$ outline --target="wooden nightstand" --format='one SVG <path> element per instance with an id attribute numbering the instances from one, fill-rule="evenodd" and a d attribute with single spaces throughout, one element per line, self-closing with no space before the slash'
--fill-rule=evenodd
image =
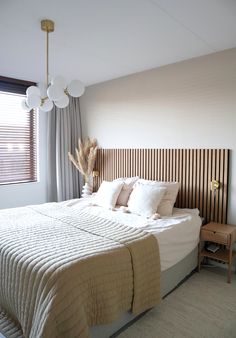
<path id="1" fill-rule="evenodd" d="M 218 223 L 210 222 L 201 228 L 200 235 L 199 250 L 198 267 L 198 271 L 200 271 L 201 263 L 202 258 L 206 257 L 220 261 L 228 264 L 228 268 L 227 281 L 229 284 L 231 281 L 231 277 L 232 259 L 234 254 L 233 249 L 233 245 L 236 240 L 236 227 L 231 225 L 222 224 Z M 215 253 L 207 251 L 205 248 L 201 250 L 201 241 L 206 241 L 216 243 L 221 245 L 221 248 Z"/>

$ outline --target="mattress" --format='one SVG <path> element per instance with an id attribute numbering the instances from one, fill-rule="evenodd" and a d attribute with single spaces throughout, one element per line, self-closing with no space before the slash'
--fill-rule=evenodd
<path id="1" fill-rule="evenodd" d="M 72 214 L 74 209 L 82 209 L 90 214 L 99 216 L 129 226 L 139 228 L 152 234 L 158 239 L 160 253 L 161 267 L 161 271 L 165 271 L 180 261 L 194 249 L 198 243 L 199 239 L 199 233 L 202 222 L 199 213 L 198 209 L 182 209 L 174 208 L 172 217 L 163 217 L 156 220 L 129 213 L 124 213 L 120 207 L 116 207 L 114 210 L 110 210 L 97 206 L 93 206 L 93 196 L 89 198 L 77 199 L 61 203 L 72 209 L 71 210 Z"/>

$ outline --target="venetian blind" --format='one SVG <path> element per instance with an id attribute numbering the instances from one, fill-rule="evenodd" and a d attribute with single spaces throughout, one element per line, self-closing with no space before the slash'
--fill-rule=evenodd
<path id="1" fill-rule="evenodd" d="M 37 155 L 36 132 L 36 114 L 33 110 L 29 112 L 25 112 L 21 107 L 21 102 L 24 96 L 23 93 L 25 90 L 22 84 L 18 87 L 16 83 L 7 82 L 3 83 L 0 78 L 0 184 L 31 182 L 37 181 Z"/>

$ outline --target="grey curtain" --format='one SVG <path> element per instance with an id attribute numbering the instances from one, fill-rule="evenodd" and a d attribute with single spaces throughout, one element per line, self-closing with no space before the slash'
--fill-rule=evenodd
<path id="1" fill-rule="evenodd" d="M 55 106 L 52 111 L 48 113 L 48 171 L 47 175 L 48 181 L 48 201 L 61 201 L 69 199 L 80 197 L 80 186 L 81 179 L 78 171 L 74 167 L 68 159 L 68 151 L 74 153 L 75 147 L 77 146 L 78 138 L 81 137 L 81 123 L 79 99 L 70 97 L 70 102 L 67 108 L 60 109 Z"/>

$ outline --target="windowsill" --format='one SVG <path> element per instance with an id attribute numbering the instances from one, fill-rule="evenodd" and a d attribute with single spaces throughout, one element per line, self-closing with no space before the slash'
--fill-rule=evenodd
<path id="1" fill-rule="evenodd" d="M 16 186 L 28 185 L 32 185 L 33 183 L 33 185 L 41 183 L 39 179 L 38 181 L 24 182 L 19 182 L 5 183 L 1 183 L 0 186 L 0 190 L 1 188 L 1 187 L 5 187 Z"/>

